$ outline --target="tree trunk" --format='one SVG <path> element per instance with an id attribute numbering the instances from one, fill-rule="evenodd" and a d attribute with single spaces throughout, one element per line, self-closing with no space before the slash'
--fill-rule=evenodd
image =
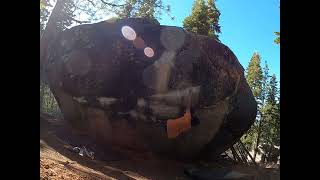
<path id="1" fill-rule="evenodd" d="M 245 146 L 241 141 L 241 139 L 239 142 L 243 149 L 250 158 L 253 163 L 255 166 L 256 168 L 257 166 L 257 165 L 254 159 L 253 158 L 250 153 Z"/>
<path id="2" fill-rule="evenodd" d="M 239 143 L 237 143 L 238 147 L 239 154 L 240 154 L 242 158 L 245 163 L 248 163 L 248 160 L 245 152 Z"/>
<path id="3" fill-rule="evenodd" d="M 43 108 L 42 109 L 43 105 L 44 93 L 44 90 L 42 82 L 40 82 L 40 112 L 42 112 Z"/>
<path id="4" fill-rule="evenodd" d="M 46 24 L 45 30 L 43 32 L 40 39 L 40 72 L 43 80 L 46 76 L 47 75 L 44 70 L 46 68 L 47 60 L 47 51 L 51 42 L 54 40 L 59 32 L 58 27 L 57 29 L 57 24 L 60 20 L 59 21 L 59 17 L 61 14 L 65 5 L 65 0 L 57 0 L 57 1 Z M 54 84 L 53 84 L 49 82 L 48 84 L 50 89 L 53 94 L 55 92 L 53 91 L 52 91 Z M 46 101 L 50 100 L 50 96 L 49 94 L 49 98 L 45 99 L 42 101 Z M 48 102 L 46 102 L 46 107 L 48 107 Z M 43 89 L 44 92 L 47 89 Z"/>
<path id="5" fill-rule="evenodd" d="M 46 61 L 46 54 L 48 47 L 50 43 L 56 36 L 58 34 L 57 23 L 59 20 L 58 16 L 62 13 L 63 8 L 65 4 L 65 0 L 57 0 L 55 7 L 54 7 L 46 25 L 46 27 L 41 37 L 40 42 L 40 64 L 43 69 Z"/>
<path id="6" fill-rule="evenodd" d="M 233 146 L 229 149 L 231 149 L 233 156 L 234 160 L 240 162 L 242 161 L 240 157 L 238 155 L 234 147 Z"/>
<path id="7" fill-rule="evenodd" d="M 254 150 L 254 158 L 253 156 L 254 162 L 256 160 L 256 156 L 258 149 L 259 144 L 260 142 L 261 130 L 261 126 L 263 119 L 262 113 L 259 114 L 261 114 L 261 118 L 258 126 L 258 133 L 256 143 Z"/>

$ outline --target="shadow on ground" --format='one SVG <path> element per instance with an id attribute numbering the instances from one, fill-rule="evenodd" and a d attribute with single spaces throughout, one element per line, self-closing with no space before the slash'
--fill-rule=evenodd
<path id="1" fill-rule="evenodd" d="M 53 173 L 48 170 L 53 169 L 49 165 L 55 164 L 56 168 L 55 173 L 58 175 L 68 172 L 74 173 L 64 179 L 108 179 L 131 180 L 158 179 L 156 180 L 180 180 L 201 179 L 208 180 L 213 178 L 210 171 L 200 169 L 200 176 L 186 176 L 185 171 L 186 167 L 207 167 L 204 169 L 210 169 L 224 168 L 227 166 L 233 170 L 250 175 L 247 179 L 256 179 L 275 180 L 280 179 L 278 171 L 264 169 L 258 171 L 254 168 L 241 165 L 228 165 L 225 163 L 197 163 L 193 164 L 174 161 L 134 152 L 126 151 L 122 151 L 109 147 L 98 147 L 93 141 L 86 137 L 72 134 L 70 128 L 67 124 L 60 120 L 55 119 L 51 117 L 40 117 L 40 161 L 41 167 L 47 167 L 48 172 L 44 173 L 47 176 Z M 72 151 L 69 147 L 81 146 L 83 145 L 95 152 L 95 160 L 84 157 Z M 48 179 L 48 177 L 40 177 L 43 179 Z M 235 178 L 238 179 L 245 179 L 243 178 Z M 61 177 L 55 179 L 61 179 Z"/>

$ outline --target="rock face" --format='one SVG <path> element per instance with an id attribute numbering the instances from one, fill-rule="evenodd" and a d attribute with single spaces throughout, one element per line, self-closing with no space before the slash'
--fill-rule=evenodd
<path id="1" fill-rule="evenodd" d="M 178 27 L 164 26 L 142 19 L 122 19 L 124 20 L 108 21 L 77 26 L 62 32 L 48 50 L 46 70 L 51 89 L 57 100 L 65 119 L 71 123 L 74 128 L 87 134 L 103 144 L 114 145 L 141 150 L 151 150 L 167 156 L 188 159 L 197 158 L 203 156 L 214 156 L 226 150 L 234 143 L 250 128 L 255 119 L 257 105 L 244 76 L 244 70 L 233 53 L 228 47 L 209 37 L 192 34 Z M 188 108 L 191 112 L 191 127 L 174 138 L 167 138 L 167 119 L 176 119 L 182 117 Z"/>

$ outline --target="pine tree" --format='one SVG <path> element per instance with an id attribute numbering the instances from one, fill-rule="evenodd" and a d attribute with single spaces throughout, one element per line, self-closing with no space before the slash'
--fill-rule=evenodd
<path id="1" fill-rule="evenodd" d="M 158 15 L 161 15 L 162 11 L 165 11 L 169 16 L 170 14 L 170 6 L 168 5 L 165 7 L 162 1 L 163 0 L 126 0 L 124 6 L 117 9 L 116 12 L 119 18 L 127 18 L 134 17 L 147 18 L 153 20 L 160 18 Z"/>
<path id="2" fill-rule="evenodd" d="M 274 41 L 276 44 L 280 44 L 280 32 L 274 32 L 277 37 L 276 38 Z"/>
<path id="3" fill-rule="evenodd" d="M 259 144 L 261 133 L 261 128 L 263 117 L 261 112 L 261 108 L 264 101 L 264 89 L 265 85 L 264 85 L 267 80 L 268 76 L 268 69 L 266 65 L 265 72 L 263 73 L 260 63 L 261 63 L 261 58 L 259 54 L 255 52 L 252 57 L 249 63 L 248 67 L 246 71 L 246 79 L 252 91 L 255 98 L 258 103 L 258 109 L 257 118 L 255 123 L 253 126 L 250 139 L 254 139 L 255 142 L 251 142 L 251 145 L 255 143 L 254 152 L 254 159 L 256 158 L 257 150 Z"/>
<path id="4" fill-rule="evenodd" d="M 269 143 L 273 145 L 279 145 L 280 141 L 280 102 L 278 98 L 279 95 L 278 84 L 275 74 L 273 74 L 270 80 L 268 87 L 267 97 L 266 106 L 267 106 L 265 115 L 266 121 L 269 125 L 267 130 L 268 130 Z"/>
<path id="5" fill-rule="evenodd" d="M 273 74 L 268 84 L 267 95 L 266 101 L 262 109 L 264 120 L 262 127 L 261 140 L 262 143 L 265 144 L 264 149 L 268 157 L 274 156 L 278 156 L 278 154 L 275 154 L 274 150 L 274 146 L 279 146 L 280 144 L 280 104 L 277 98 L 279 94 L 277 83 L 276 76 Z"/>
<path id="6" fill-rule="evenodd" d="M 192 11 L 191 15 L 185 18 L 183 22 L 183 27 L 188 31 L 198 34 L 217 38 L 218 37 L 218 33 L 220 33 L 220 27 L 218 21 L 219 21 L 220 13 L 216 6 L 215 5 L 215 1 L 211 0 L 208 1 L 208 5 L 204 0 L 195 0 L 194 5 L 193 3 Z"/>
<path id="7" fill-rule="evenodd" d="M 137 2 L 137 0 L 126 0 L 125 2 L 125 6 L 122 8 L 116 11 L 116 15 L 117 14 L 119 18 L 127 18 L 132 17 L 132 12 L 133 14 L 134 7 Z"/>
<path id="8" fill-rule="evenodd" d="M 255 142 L 254 156 L 254 160 L 256 159 L 256 155 L 258 150 L 258 146 L 260 145 L 261 139 L 263 135 L 264 132 L 265 116 L 263 109 L 264 111 L 266 97 L 268 92 L 268 84 L 270 76 L 269 75 L 269 70 L 268 65 L 266 60 L 265 62 L 265 66 L 263 69 L 263 73 L 261 95 L 260 97 L 261 101 L 260 107 L 259 105 L 258 109 L 258 113 L 260 116 L 257 129 L 257 136 Z"/>
<path id="9" fill-rule="evenodd" d="M 183 23 L 183 27 L 188 31 L 196 33 L 202 35 L 208 35 L 209 33 L 209 29 L 208 18 L 207 7 L 204 0 L 196 0 L 193 5 L 192 10 L 192 14 L 184 19 Z"/>
<path id="10" fill-rule="evenodd" d="M 246 71 L 246 78 L 249 85 L 258 103 L 258 112 L 257 118 L 254 124 L 251 128 L 241 139 L 247 146 L 252 147 L 254 144 L 254 159 L 256 159 L 256 155 L 258 151 L 258 145 L 263 144 L 262 149 L 268 154 L 265 156 L 270 157 L 277 154 L 274 150 L 274 145 L 278 146 L 280 142 L 280 110 L 279 99 L 277 98 L 279 94 L 276 77 L 274 74 L 270 77 L 269 74 L 269 70 L 267 62 L 265 62 L 265 66 L 262 71 L 260 64 L 261 58 L 258 53 L 254 53 L 249 63 L 248 67 Z"/>
<path id="11" fill-rule="evenodd" d="M 142 17 L 152 19 L 156 19 L 155 16 L 156 6 L 158 2 L 162 3 L 161 1 L 155 0 L 143 0 L 143 3 L 141 4 L 137 10 L 136 14 L 134 15 L 137 17 Z"/>
<path id="12" fill-rule="evenodd" d="M 273 74 L 270 80 L 269 86 L 268 87 L 267 98 L 267 102 L 272 103 L 270 104 L 275 105 L 276 103 L 278 91 L 277 84 L 279 83 L 277 82 L 275 74 Z"/>
<path id="13" fill-rule="evenodd" d="M 262 88 L 263 74 L 262 69 L 260 64 L 261 62 L 261 58 L 259 54 L 255 52 L 252 57 L 246 70 L 246 79 L 252 91 L 254 96 L 258 102 L 259 103 L 261 104 L 262 92 Z"/>
<path id="14" fill-rule="evenodd" d="M 269 68 L 267 62 L 268 61 L 265 61 L 265 65 L 263 69 L 263 70 L 262 74 L 263 72 L 261 83 L 261 90 L 260 95 L 256 98 L 260 100 L 259 103 L 260 103 L 259 105 L 260 109 L 264 106 L 266 101 L 268 92 L 270 76 L 269 73 Z"/>
<path id="15" fill-rule="evenodd" d="M 221 33 L 221 28 L 219 24 L 220 12 L 217 8 L 215 4 L 215 0 L 208 0 L 208 22 L 209 26 L 210 26 L 208 35 L 211 37 L 215 37 L 217 38 L 219 37 L 218 34 Z"/>

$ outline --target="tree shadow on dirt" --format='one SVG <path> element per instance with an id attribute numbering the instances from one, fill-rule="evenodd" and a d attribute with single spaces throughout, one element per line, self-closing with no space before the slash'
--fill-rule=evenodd
<path id="1" fill-rule="evenodd" d="M 47 122 L 45 119 L 39 121 L 46 121 L 41 123 L 40 138 L 46 145 L 72 161 L 76 162 L 81 165 L 102 173 L 110 177 L 117 179 L 129 180 L 138 178 L 141 179 L 175 179 L 186 180 L 190 179 L 183 172 L 183 165 L 172 161 L 162 160 L 144 159 L 143 156 L 139 158 L 133 158 L 129 153 L 125 153 L 106 148 L 98 147 L 93 148 L 95 153 L 95 160 L 80 155 L 74 152 L 70 149 L 66 148 L 72 140 L 70 139 L 81 139 L 81 137 L 75 137 L 75 135 L 70 133 L 69 128 L 59 122 L 57 126 L 56 124 Z M 65 165 L 65 167 L 76 171 L 84 171 L 70 165 Z M 83 144 L 86 144 L 90 145 L 95 143 L 87 139 Z M 89 176 L 95 177 L 98 175 L 92 174 Z M 73 141 L 72 143 L 78 143 Z M 90 173 L 89 171 L 84 173 Z"/>

